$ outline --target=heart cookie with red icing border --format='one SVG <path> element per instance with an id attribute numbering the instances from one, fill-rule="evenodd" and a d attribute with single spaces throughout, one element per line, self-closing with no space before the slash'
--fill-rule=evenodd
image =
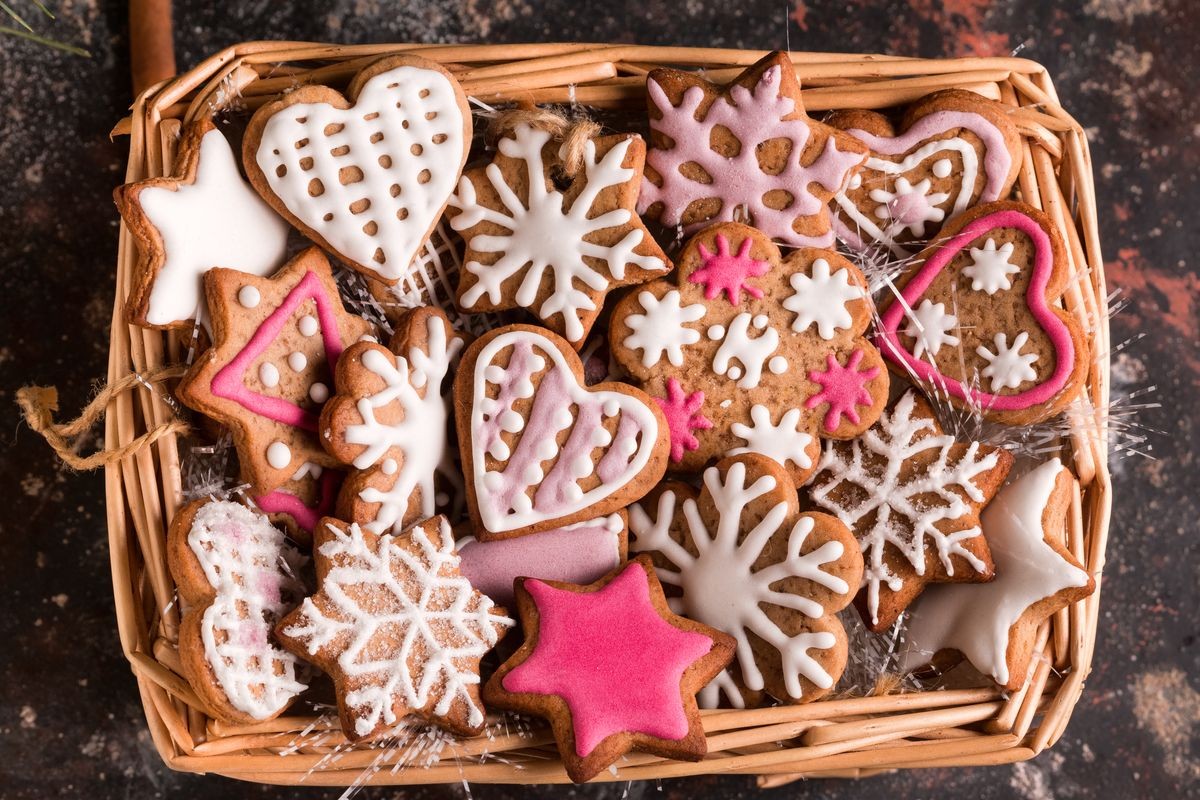
<path id="1" fill-rule="evenodd" d="M 877 341 L 881 351 L 898 369 L 948 395 L 952 401 L 1005 424 L 1032 424 L 1059 413 L 1074 399 L 1088 374 L 1089 352 L 1081 322 L 1056 304 L 1071 280 L 1064 245 L 1049 216 L 1017 201 L 984 204 L 955 219 L 944 229 L 938 243 L 919 253 L 912 266 L 896 279 L 897 297 L 882 313 Z"/>
<path id="2" fill-rule="evenodd" d="M 668 426 L 661 410 L 642 391 L 618 382 L 584 387 L 582 363 L 566 341 L 540 327 L 513 324 L 487 333 L 466 350 L 455 383 L 456 424 L 466 482 L 469 511 L 479 539 L 485 541 L 522 535 L 599 517 L 627 506 L 644 496 L 664 475 L 669 447 Z"/>

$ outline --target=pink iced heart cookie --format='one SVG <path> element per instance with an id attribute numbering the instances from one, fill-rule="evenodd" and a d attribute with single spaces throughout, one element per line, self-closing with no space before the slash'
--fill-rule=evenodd
<path id="1" fill-rule="evenodd" d="M 864 166 L 835 197 L 834 231 L 852 250 L 863 251 L 877 248 L 902 258 L 934 238 L 945 222 L 973 206 L 1007 197 L 1020 168 L 1020 135 L 1005 106 L 964 90 L 946 90 L 926 96 L 907 110 L 899 134 L 886 117 L 875 112 L 858 110 L 837 112 L 827 120 L 828 124 L 844 130 L 869 147 L 871 153 Z"/>
<path id="2" fill-rule="evenodd" d="M 668 424 L 661 410 L 642 391 L 618 382 L 584 387 L 582 364 L 567 341 L 539 327 L 514 325 L 492 331 L 478 340 L 465 353 L 455 383 L 456 420 L 471 516 L 481 541 L 522 535 L 599 517 L 624 507 L 646 494 L 664 474 L 669 450 Z"/>
<path id="3" fill-rule="evenodd" d="M 938 243 L 917 255 L 912 266 L 896 279 L 898 298 L 882 312 L 878 344 L 885 356 L 905 372 L 947 394 L 954 402 L 976 409 L 989 418 L 1009 424 L 1027 424 L 1043 420 L 1063 410 L 1076 395 L 1087 375 L 1089 359 L 1082 326 L 1074 316 L 1055 305 L 1071 278 L 1062 241 L 1050 218 L 1036 209 L 1014 201 L 982 205 L 955 219 L 944 229 Z"/>

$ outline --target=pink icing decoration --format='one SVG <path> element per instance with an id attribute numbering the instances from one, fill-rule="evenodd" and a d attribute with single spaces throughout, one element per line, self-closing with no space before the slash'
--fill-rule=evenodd
<path id="1" fill-rule="evenodd" d="M 583 594 L 556 589 L 536 579 L 524 582 L 540 616 L 537 644 L 532 654 L 503 678 L 503 687 L 511 692 L 560 696 L 570 707 L 577 755 L 585 757 L 608 736 L 623 732 L 637 732 L 668 740 L 679 740 L 688 734 L 689 726 L 681 695 L 681 678 L 687 669 L 711 650 L 713 643 L 710 637 L 677 629 L 661 617 L 651 603 L 647 575 L 640 563 L 632 563 L 600 591 Z"/>
<path id="2" fill-rule="evenodd" d="M 333 304 L 338 301 L 328 298 L 317 274 L 309 270 L 278 306 L 264 321 L 243 349 L 213 377 L 211 384 L 212 395 L 232 400 L 259 415 L 287 425 L 313 431 L 317 429 L 318 416 L 283 398 L 264 395 L 250 390 L 244 383 L 245 373 L 277 337 L 286 322 L 303 302 L 310 299 L 315 303 L 327 360 L 331 372 L 343 348 Z"/>
<path id="3" fill-rule="evenodd" d="M 827 355 L 827 369 L 823 372 L 813 370 L 808 373 L 808 379 L 822 386 L 820 390 L 806 401 L 805 407 L 811 409 L 823 403 L 828 403 L 829 407 L 823 423 L 826 431 L 836 431 L 843 415 L 857 425 L 861 419 L 855 407 L 859 405 L 869 406 L 873 400 L 865 387 L 867 382 L 879 375 L 879 368 L 875 366 L 861 372 L 857 368 L 864 355 L 861 349 L 852 353 L 845 367 L 839 365 L 833 352 Z"/>
<path id="4" fill-rule="evenodd" d="M 927 217 L 927 212 L 931 207 L 928 196 L 918 192 L 913 192 L 906 195 L 898 196 L 888 203 L 889 219 L 904 225 L 908 225 L 918 221 L 924 221 Z"/>
<path id="5" fill-rule="evenodd" d="M 909 369 L 919 377 L 961 399 L 968 399 L 985 409 L 1007 411 L 1022 410 L 1048 401 L 1064 388 L 1073 369 L 1075 356 L 1071 337 L 1066 325 L 1051 311 L 1044 294 L 1054 268 L 1050 236 L 1031 218 L 1017 210 L 1004 210 L 983 216 L 969 224 L 959 233 L 934 252 L 900 293 L 904 302 L 894 302 L 881 317 L 880 332 L 876 339 L 885 356 Z M 992 394 L 969 386 L 963 381 L 942 374 L 934 365 L 911 354 L 900 343 L 898 330 L 907 308 L 914 307 L 936 277 L 957 254 L 976 239 L 998 228 L 1010 228 L 1022 231 L 1034 244 L 1034 261 L 1025 303 L 1039 325 L 1046 333 L 1055 351 L 1056 368 L 1049 378 L 1027 390 L 1011 395 Z"/>
<path id="6" fill-rule="evenodd" d="M 699 440 L 692 434 L 692 430 L 705 430 L 713 428 L 713 423 L 699 412 L 704 400 L 704 393 L 699 391 L 686 395 L 677 379 L 672 378 L 667 381 L 667 398 L 653 397 L 655 401 L 663 411 L 667 421 L 670 433 L 671 450 L 670 455 L 672 461 L 679 463 L 683 458 L 685 450 L 689 451 L 699 449 Z"/>
<path id="7" fill-rule="evenodd" d="M 704 298 L 711 301 L 724 291 L 730 303 L 735 306 L 740 304 L 742 290 L 754 298 L 763 297 L 763 290 L 747 283 L 749 278 L 764 275 L 769 269 L 769 262 L 752 259 L 748 255 L 753 243 L 749 236 L 742 242 L 737 253 L 731 255 L 727 238 L 720 233 L 716 237 L 717 253 L 711 253 L 702 243 L 697 246 L 703 263 L 702 267 L 691 273 L 688 278 L 690 282 L 704 285 Z"/>
<path id="8" fill-rule="evenodd" d="M 496 541 L 482 542 L 472 539 L 459 543 L 460 571 L 476 589 L 487 595 L 497 604 L 511 608 L 514 600 L 513 585 L 517 577 L 526 576 L 586 585 L 620 565 L 620 528 L 610 530 L 605 517 L 580 525 Z"/>
<path id="9" fill-rule="evenodd" d="M 796 111 L 794 100 L 779 93 L 781 71 L 777 65 L 765 71 L 753 91 L 742 86 L 730 87 L 729 98 L 721 97 L 711 104 L 702 122 L 695 115 L 706 94 L 699 86 L 687 89 L 679 106 L 672 106 L 663 89 L 654 81 L 647 81 L 647 93 L 662 117 L 651 121 L 651 128 L 668 136 L 675 143 L 671 149 L 651 148 L 646 161 L 662 176 L 662 188 L 644 179 L 638 207 L 643 214 L 654 202 L 663 202 L 662 223 L 676 226 L 691 202 L 714 197 L 722 199 L 721 211 L 710 221 L 734 221 L 736 209 L 742 209 L 753 226 L 789 246 L 827 247 L 835 241 L 832 230 L 817 236 L 801 236 L 792 227 L 797 218 L 819 214 L 826 205 L 809 190 L 814 182 L 831 194 L 840 191 L 853 169 L 865 159 L 860 152 L 838 152 L 835 137 L 830 136 L 821 155 L 809 166 L 801 166 L 800 159 L 812 133 L 809 118 L 783 119 Z M 758 143 L 781 138 L 792 141 L 791 157 L 781 173 L 770 175 L 760 169 L 756 153 Z M 728 129 L 741 143 L 740 153 L 729 159 L 710 148 L 711 131 L 720 125 Z M 713 180 L 709 184 L 685 179 L 679 167 L 690 162 L 700 165 Z M 794 201 L 783 209 L 769 208 L 763 197 L 776 189 L 790 193 Z"/>
<path id="10" fill-rule="evenodd" d="M 321 517 L 332 514 L 342 474 L 334 470 L 327 470 L 322 473 L 320 480 L 320 496 L 316 506 L 308 506 L 297 496 L 281 489 L 277 489 L 268 494 L 253 498 L 255 503 L 265 514 L 289 514 L 299 527 L 309 533 L 313 531 Z"/>
<path id="11" fill-rule="evenodd" d="M 923 117 L 903 134 L 893 137 L 880 136 L 858 129 L 847 131 L 868 146 L 873 154 L 892 156 L 904 154 L 914 149 L 923 141 L 950 130 L 959 129 L 970 131 L 984 143 L 983 169 L 986 183 L 976 203 L 985 203 L 999 199 L 1011 165 L 1011 157 L 1002 133 L 985 117 L 976 113 L 946 110 L 933 113 Z M 850 228 L 841 220 L 835 217 L 834 225 L 838 233 L 853 250 L 863 250 L 865 245 L 857 231 Z M 892 217 L 907 224 L 910 220 Z"/>

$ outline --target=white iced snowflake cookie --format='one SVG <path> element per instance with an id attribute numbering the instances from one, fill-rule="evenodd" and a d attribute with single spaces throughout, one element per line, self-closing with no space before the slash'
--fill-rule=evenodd
<path id="1" fill-rule="evenodd" d="M 181 665 L 192 687 L 216 717 L 234 723 L 260 722 L 280 715 L 307 686 L 308 666 L 273 642 L 273 626 L 301 601 L 307 591 L 299 575 L 308 560 L 286 541 L 284 533 L 273 526 L 265 516 L 238 503 L 201 498 L 178 510 L 168 536 L 168 563 L 184 608 L 178 643 Z"/>
<path id="2" fill-rule="evenodd" d="M 853 600 L 862 576 L 863 561 L 849 528 L 826 513 L 799 513 L 795 487 L 785 470 L 773 461 L 755 454 L 726 459 L 703 472 L 703 489 L 699 492 L 684 483 L 668 482 L 630 510 L 631 549 L 651 553 L 673 611 L 722 630 L 737 640 L 737 664 L 700 694 L 701 706 L 715 708 L 723 692 L 734 707 L 743 705 L 743 692 L 731 689 L 739 684 L 752 692 L 765 690 L 777 699 L 793 703 L 813 701 L 831 691 L 846 664 L 846 635 L 836 614 Z"/>
<path id="3" fill-rule="evenodd" d="M 464 92 L 452 75 L 437 63 L 406 54 L 382 59 L 359 71 L 343 94 L 324 86 L 303 86 L 260 108 L 247 126 L 242 155 L 250 181 L 262 197 L 308 236 L 369 277 L 389 283 L 398 282 L 440 218 L 462 170 L 471 142 L 471 117 Z"/>
<path id="4" fill-rule="evenodd" d="M 596 137 L 585 141 L 578 173 L 566 175 L 561 142 L 548 132 L 522 122 L 499 141 L 492 164 L 465 172 L 449 211 L 452 226 L 467 243 L 458 296 L 461 308 L 474 312 L 524 307 L 579 349 L 600 312 L 606 293 L 618 287 L 643 282 L 670 269 L 665 257 L 635 212 L 646 148 L 640 137 L 630 134 Z"/>
<path id="5" fill-rule="evenodd" d="M 378 536 L 353 525 L 326 518 L 313 534 L 318 590 L 277 625 L 277 634 L 285 647 L 320 666 L 334 680 L 342 728 L 351 741 L 387 734 L 409 713 L 456 733 L 470 735 L 483 729 L 484 713 L 479 690 L 479 661 L 514 623 L 488 598 L 474 589 L 461 573 L 449 524 L 439 515 L 396 535 Z"/>

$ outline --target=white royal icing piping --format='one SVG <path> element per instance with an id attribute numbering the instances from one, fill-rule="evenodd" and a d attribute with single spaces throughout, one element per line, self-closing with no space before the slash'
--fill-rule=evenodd
<path id="1" fill-rule="evenodd" d="M 756 453 L 770 458 L 786 468 L 789 462 L 804 470 L 812 468 L 812 460 L 807 451 L 815 439 L 810 433 L 799 429 L 802 413 L 799 409 L 787 409 L 781 416 L 777 426 L 772 422 L 770 408 L 756 403 L 750 410 L 751 426 L 737 421 L 729 427 L 732 434 L 744 440 L 747 444 L 727 451 L 730 456 L 746 453 Z"/>
<path id="2" fill-rule="evenodd" d="M 673 289 L 664 294 L 661 300 L 648 291 L 641 291 L 636 298 L 645 313 L 628 315 L 624 320 L 632 332 L 623 341 L 623 346 L 632 350 L 642 350 L 641 364 L 647 368 L 654 367 L 665 354 L 670 364 L 679 367 L 683 362 L 683 347 L 697 343 L 701 337 L 699 330 L 687 327 L 687 323 L 700 321 L 706 313 L 706 307 L 699 303 L 681 307 L 681 295 L 679 290 Z"/>
<path id="3" fill-rule="evenodd" d="M 782 301 L 783 307 L 797 315 L 791 324 L 792 330 L 799 333 L 816 324 L 819 336 L 826 341 L 833 339 L 837 331 L 848 329 L 853 325 L 853 318 L 846 304 L 864 298 L 864 292 L 858 285 L 851 282 L 849 269 L 842 267 L 831 274 L 829 262 L 822 257 L 813 261 L 811 277 L 798 270 L 790 276 L 789 281 L 794 291 L 792 295 Z"/>

